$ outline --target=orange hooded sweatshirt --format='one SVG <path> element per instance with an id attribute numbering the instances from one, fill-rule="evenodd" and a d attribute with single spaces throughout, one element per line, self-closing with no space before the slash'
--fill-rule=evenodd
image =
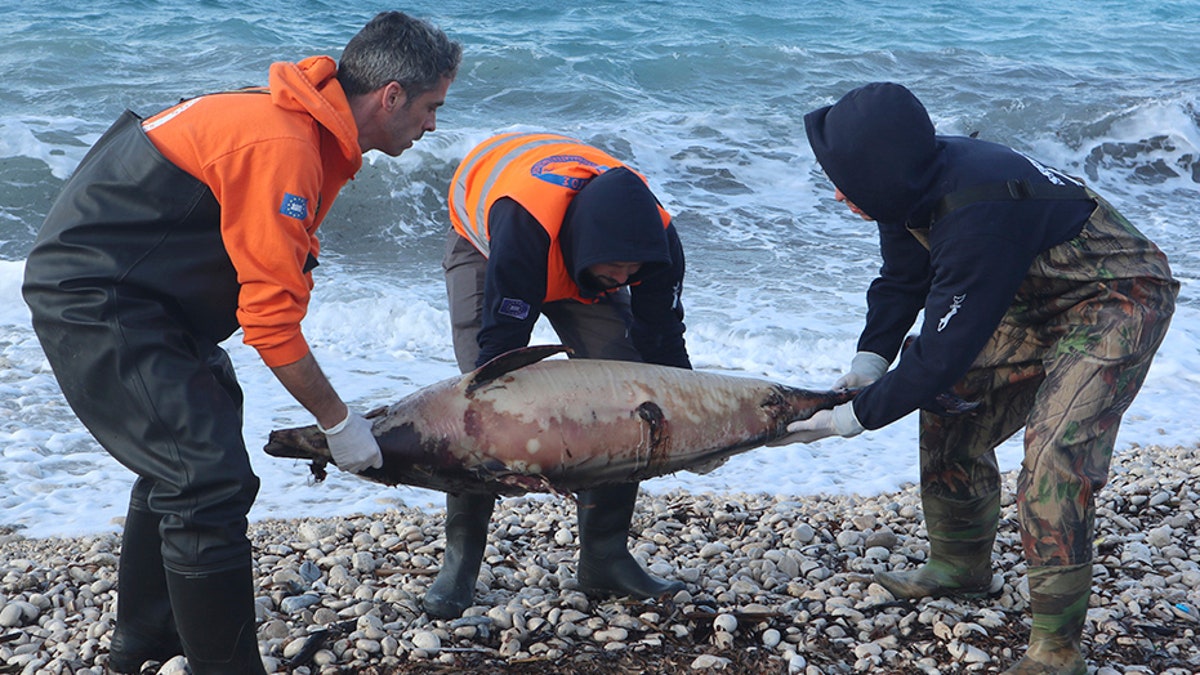
<path id="1" fill-rule="evenodd" d="M 305 315 L 313 283 L 311 273 L 320 249 L 315 232 L 341 189 L 363 164 L 357 128 L 347 99 L 336 78 L 337 64 L 328 56 L 314 56 L 296 63 L 274 63 L 269 70 L 269 88 L 212 94 L 185 101 L 146 120 L 143 127 L 152 142 L 167 159 L 206 185 L 220 204 L 220 234 L 240 285 L 236 317 L 244 332 L 243 342 L 255 348 L 269 367 L 291 364 L 310 352 L 299 325 Z"/>

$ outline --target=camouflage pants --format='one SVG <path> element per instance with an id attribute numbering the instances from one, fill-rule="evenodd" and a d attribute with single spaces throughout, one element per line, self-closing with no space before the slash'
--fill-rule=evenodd
<path id="1" fill-rule="evenodd" d="M 1030 566 L 1066 566 L 1092 561 L 1096 493 L 1106 482 L 1119 421 L 1142 385 L 1154 354 L 1166 333 L 1179 286 L 1171 277 L 1164 254 L 1114 210 L 1097 197 L 1098 207 L 1078 237 L 1044 252 L 1033 265 L 1002 322 L 953 393 L 983 404 L 978 415 L 946 418 L 922 411 L 920 446 L 921 489 L 925 495 L 961 503 L 978 503 L 981 496 L 999 494 L 999 473 L 994 448 L 1024 426 L 1025 452 L 1017 485 L 1017 506 L 1025 556 Z"/>

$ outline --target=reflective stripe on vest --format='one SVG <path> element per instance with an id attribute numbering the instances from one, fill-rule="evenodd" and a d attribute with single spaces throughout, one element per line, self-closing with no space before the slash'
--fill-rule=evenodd
<path id="1" fill-rule="evenodd" d="M 487 213 L 495 199 L 507 195 L 501 194 L 492 199 L 488 198 L 507 167 L 517 158 L 540 147 L 556 144 L 587 146 L 578 140 L 561 135 L 515 132 L 496 136 L 483 142 L 468 154 L 456 171 L 451 183 L 449 198 L 449 207 L 451 220 L 456 230 L 470 241 L 487 258 L 490 248 L 487 230 Z M 487 176 L 472 176 L 485 160 L 494 166 Z M 570 185 L 564 181 L 561 185 L 576 193 L 586 182 Z M 467 200 L 470 195 L 473 209 Z M 495 157 L 490 156 L 497 152 L 502 153 Z M 504 145 L 510 145 L 505 149 L 499 150 Z M 542 222 L 543 228 L 550 224 Z M 612 166 L 604 166 L 605 171 Z"/>

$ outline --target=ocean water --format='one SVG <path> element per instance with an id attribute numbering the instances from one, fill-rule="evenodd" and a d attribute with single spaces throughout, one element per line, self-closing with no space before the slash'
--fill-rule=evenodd
<path id="1" fill-rule="evenodd" d="M 368 409 L 455 374 L 440 267 L 448 181 L 458 161 L 478 142 L 499 131 L 542 129 L 570 134 L 603 147 L 643 171 L 677 223 L 688 255 L 688 345 L 696 367 L 822 388 L 830 386 L 852 357 L 865 310 L 864 291 L 879 266 L 874 230 L 837 204 L 806 143 L 801 115 L 870 80 L 893 80 L 907 85 L 924 101 L 941 133 L 971 134 L 1008 144 L 1086 179 L 1166 251 L 1183 288 L 1177 315 L 1145 385 L 1123 422 L 1117 452 L 1136 444 L 1198 444 L 1200 403 L 1200 88 L 1199 7 L 1191 1 L 931 2 L 914 5 L 873 0 L 791 2 L 620 0 L 574 3 L 445 0 L 394 7 L 433 21 L 465 46 L 464 63 L 433 132 L 398 159 L 373 155 L 333 207 L 321 233 L 325 253 L 305 330 L 318 359 L 344 397 L 359 409 Z M 275 0 L 172 2 L 149 0 L 91 2 L 34 0 L 0 7 L 0 67 L 8 75 L 0 93 L 0 524 L 36 536 L 104 531 L 123 513 L 132 476 L 99 447 L 69 410 L 36 342 L 19 291 L 23 262 L 50 202 L 87 149 L 125 107 L 146 115 L 194 94 L 263 83 L 269 63 L 320 53 L 333 55 L 381 6 L 373 3 L 316 1 L 297 6 Z M 684 473 L 644 482 L 649 492 L 879 493 L 917 479 L 916 419 L 853 438 L 751 451 L 705 477 Z M 333 471 L 326 482 L 314 485 L 302 463 L 268 457 L 260 450 L 270 429 L 312 422 L 236 335 L 226 343 L 247 396 L 245 438 L 263 485 L 251 518 L 372 512 L 397 504 L 440 506 L 441 494 L 416 489 L 387 488 Z M 1019 436 L 999 448 L 1004 470 L 1020 466 Z M 540 325 L 534 341 L 554 342 L 551 329 Z"/>

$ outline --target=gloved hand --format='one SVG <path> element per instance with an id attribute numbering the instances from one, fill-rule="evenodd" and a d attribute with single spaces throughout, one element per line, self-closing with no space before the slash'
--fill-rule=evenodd
<path id="1" fill-rule="evenodd" d="M 773 447 L 797 443 L 808 443 L 834 435 L 849 437 L 856 436 L 864 430 L 853 411 L 853 402 L 847 402 L 832 409 L 819 411 L 806 420 L 801 420 L 790 423 L 787 428 L 789 434 L 766 444 Z"/>
<path id="2" fill-rule="evenodd" d="M 852 359 L 850 370 L 839 378 L 833 385 L 833 390 L 841 390 L 865 387 L 879 379 L 888 370 L 889 362 L 879 355 L 871 352 L 858 352 Z"/>
<path id="3" fill-rule="evenodd" d="M 357 474 L 369 467 L 378 468 L 382 467 L 382 455 L 377 441 L 372 432 L 372 424 L 361 415 L 348 411 L 346 419 L 329 429 L 324 429 L 318 423 L 318 428 L 324 433 L 334 462 L 341 470 Z"/>

